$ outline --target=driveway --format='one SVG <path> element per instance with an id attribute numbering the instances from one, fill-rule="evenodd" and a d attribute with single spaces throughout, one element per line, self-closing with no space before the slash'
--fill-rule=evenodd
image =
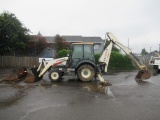
<path id="1" fill-rule="evenodd" d="M 111 83 L 112 83 L 112 86 L 106 87 L 99 85 L 99 81 L 94 80 L 91 82 L 86 83 L 77 81 L 75 76 L 68 76 L 64 77 L 63 81 L 55 83 L 50 82 L 46 73 L 41 81 L 34 83 L 27 84 L 22 81 L 18 83 L 10 84 L 0 83 L 0 119 L 5 120 L 68 120 L 129 120 L 160 120 L 160 74 L 156 74 L 152 71 L 153 76 L 148 80 L 137 83 L 134 79 L 137 71 L 122 72 L 111 72 L 103 77 Z M 6 76 L 10 70 L 6 68 L 0 68 L 0 80 Z"/>

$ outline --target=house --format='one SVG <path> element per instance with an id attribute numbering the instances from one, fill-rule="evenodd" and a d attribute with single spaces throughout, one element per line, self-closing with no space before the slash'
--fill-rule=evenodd
<path id="1" fill-rule="evenodd" d="M 68 36 L 70 35 L 62 36 L 64 35 L 60 36 L 66 40 L 66 42 L 71 43 L 86 42 L 93 42 L 94 44 L 94 52 L 95 54 L 100 53 L 101 53 L 104 47 L 104 43 L 105 41 L 100 37 L 91 37 L 75 36 Z M 53 45 L 55 42 L 55 36 L 43 36 L 45 39 L 48 47 L 47 47 L 43 50 L 42 51 L 39 56 L 42 57 L 54 57 L 55 53 L 55 51 L 53 47 Z"/>

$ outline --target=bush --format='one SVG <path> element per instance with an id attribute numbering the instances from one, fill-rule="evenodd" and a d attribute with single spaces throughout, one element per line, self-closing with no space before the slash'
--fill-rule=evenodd
<path id="1" fill-rule="evenodd" d="M 108 65 L 109 68 L 107 69 L 116 70 L 128 70 L 135 69 L 135 67 L 134 67 L 131 59 L 126 55 L 121 54 L 118 52 L 112 51 L 109 63 L 109 67 Z"/>
<path id="2" fill-rule="evenodd" d="M 58 58 L 64 57 L 68 56 L 66 55 L 69 54 L 69 50 L 63 49 L 59 51 L 58 52 Z"/>
<path id="3" fill-rule="evenodd" d="M 108 69 L 111 70 L 131 70 L 136 68 L 134 67 L 131 59 L 126 55 L 120 54 L 119 52 L 113 51 L 111 53 Z M 95 54 L 95 63 L 98 64 L 98 61 L 100 57 L 100 54 Z"/>
<path id="4" fill-rule="evenodd" d="M 94 55 L 95 61 L 95 63 L 98 64 L 99 63 L 98 59 L 99 60 L 101 54 L 99 53 L 100 54 L 96 54 Z"/>

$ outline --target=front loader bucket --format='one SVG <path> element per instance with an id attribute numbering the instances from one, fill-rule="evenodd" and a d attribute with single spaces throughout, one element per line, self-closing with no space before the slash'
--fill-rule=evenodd
<path id="1" fill-rule="evenodd" d="M 24 81 L 24 82 L 31 83 L 35 82 L 41 79 L 43 77 L 39 77 L 39 72 L 40 74 L 39 70 L 37 73 L 37 66 L 36 68 L 32 68 L 28 71 L 28 75 L 27 75 L 25 80 Z"/>
<path id="2" fill-rule="evenodd" d="M 140 70 L 137 75 L 136 74 L 135 80 L 138 81 L 146 79 L 148 79 L 152 76 L 151 75 L 148 71 L 149 70 Z"/>

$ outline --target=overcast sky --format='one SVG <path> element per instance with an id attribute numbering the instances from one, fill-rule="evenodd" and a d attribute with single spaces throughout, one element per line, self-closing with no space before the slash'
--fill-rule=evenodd
<path id="1" fill-rule="evenodd" d="M 15 14 L 20 21 L 28 28 L 29 28 L 32 33 L 30 34 L 36 34 L 40 31 L 43 36 L 53 36 L 57 34 L 64 35 L 71 35 L 94 36 L 101 36 L 104 40 L 105 32 L 111 32 L 126 46 L 128 46 L 128 38 L 129 40 L 129 46 L 134 53 L 140 53 L 143 47 L 150 53 L 150 46 L 152 51 L 157 49 L 159 52 L 160 36 L 160 0 L 0 0 L 0 14 L 5 10 Z"/>

